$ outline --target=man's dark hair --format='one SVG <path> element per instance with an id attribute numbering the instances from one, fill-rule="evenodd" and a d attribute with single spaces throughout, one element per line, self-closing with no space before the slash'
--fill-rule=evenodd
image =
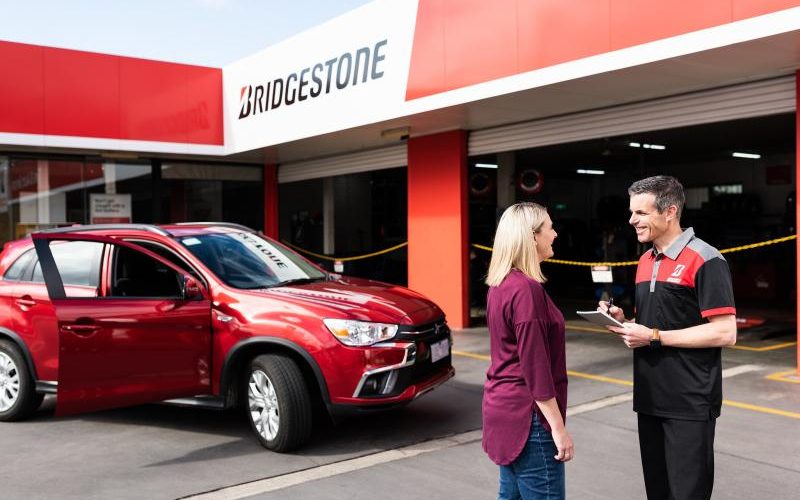
<path id="1" fill-rule="evenodd" d="M 659 213 L 663 213 L 671 205 L 675 205 L 677 208 L 676 218 L 680 219 L 685 201 L 685 195 L 683 187 L 679 181 L 674 177 L 670 176 L 658 175 L 639 180 L 635 182 L 629 187 L 628 192 L 629 196 L 647 193 L 653 194 L 655 198 L 655 205 Z"/>

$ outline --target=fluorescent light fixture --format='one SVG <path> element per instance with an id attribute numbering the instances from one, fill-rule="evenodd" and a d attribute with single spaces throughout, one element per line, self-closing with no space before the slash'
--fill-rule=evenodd
<path id="1" fill-rule="evenodd" d="M 579 174 L 600 175 L 604 175 L 606 171 L 602 170 L 584 169 L 576 169 L 577 173 Z"/>
<path id="2" fill-rule="evenodd" d="M 737 152 L 733 152 L 732 155 L 733 157 L 751 159 L 760 159 L 761 155 L 760 154 L 750 153 Z"/>
<path id="3" fill-rule="evenodd" d="M 476 162 L 475 167 L 479 168 L 496 169 L 498 168 L 498 165 L 496 164 L 481 163 L 477 163 Z"/>
<path id="4" fill-rule="evenodd" d="M 667 146 L 657 144 L 653 144 L 634 142 L 629 142 L 628 146 L 632 147 L 637 148 L 651 149 L 660 150 L 665 150 Z"/>

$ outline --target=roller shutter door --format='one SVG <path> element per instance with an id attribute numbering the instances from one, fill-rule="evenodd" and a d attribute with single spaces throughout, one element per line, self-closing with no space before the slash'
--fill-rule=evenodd
<path id="1" fill-rule="evenodd" d="M 609 108 L 475 131 L 470 134 L 468 150 L 470 155 L 486 154 L 621 135 L 625 134 L 777 114 L 796 111 L 795 77 L 792 75 L 773 79 L 668 97 Z"/>
<path id="2" fill-rule="evenodd" d="M 278 183 L 284 183 L 319 178 L 407 166 L 407 145 L 403 143 L 395 146 L 337 156 L 280 164 L 278 171 Z"/>

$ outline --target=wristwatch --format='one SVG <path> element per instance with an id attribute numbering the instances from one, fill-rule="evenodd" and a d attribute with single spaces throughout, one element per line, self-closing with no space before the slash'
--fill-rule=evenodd
<path id="1" fill-rule="evenodd" d="M 650 342 L 650 348 L 657 349 L 655 348 L 660 348 L 662 345 L 660 336 L 660 332 L 658 328 L 653 328 L 651 337 Z"/>

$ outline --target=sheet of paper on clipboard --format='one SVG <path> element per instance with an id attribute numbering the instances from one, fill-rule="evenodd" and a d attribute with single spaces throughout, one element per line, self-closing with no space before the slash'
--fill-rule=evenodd
<path id="1" fill-rule="evenodd" d="M 614 326 L 623 327 L 624 325 L 603 311 L 593 310 L 591 311 L 576 311 L 578 315 L 590 322 L 602 326 Z"/>

